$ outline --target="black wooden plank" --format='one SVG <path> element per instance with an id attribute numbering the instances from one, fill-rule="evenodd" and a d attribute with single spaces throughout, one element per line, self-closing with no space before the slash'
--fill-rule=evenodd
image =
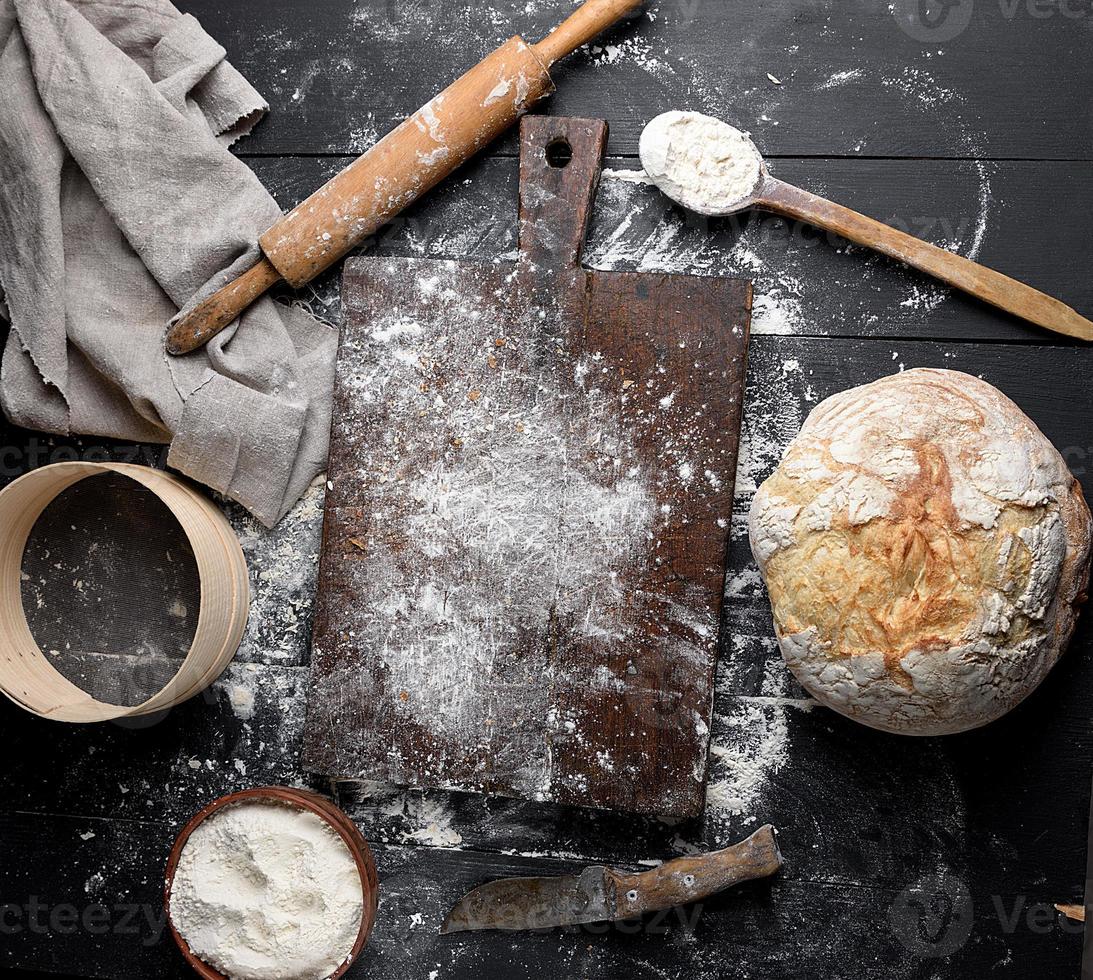
<path id="1" fill-rule="evenodd" d="M 767 154 L 1089 159 L 1093 126 L 1085 96 L 1093 82 L 1087 37 L 1093 12 L 1084 0 L 983 0 L 952 5 L 951 18 L 921 41 L 902 27 L 900 18 L 918 6 L 908 0 L 875 0 L 784 2 L 773 0 L 661 0 L 647 4 L 650 10 L 554 70 L 559 90 L 547 105 L 552 113 L 610 119 L 613 153 L 633 154 L 641 128 L 653 115 L 672 108 L 699 108 L 753 131 Z M 245 148 L 251 153 L 359 152 L 514 32 L 536 41 L 574 8 L 572 0 L 492 0 L 441 4 L 415 0 L 322 0 L 301 15 L 297 0 L 267 0 L 260 5 L 207 0 L 183 0 L 177 6 L 197 16 L 273 106 L 273 113 Z M 963 22 L 967 28 L 946 39 Z"/>
<path id="2" fill-rule="evenodd" d="M 603 813 L 446 794 L 397 793 L 381 787 L 341 787 L 340 796 L 371 839 L 385 842 L 575 856 L 625 862 L 723 845 L 768 819 L 781 827 L 800 871 L 812 879 L 899 889 L 936 864 L 955 868 L 972 882 L 1025 889 L 1032 896 L 1072 899 L 1080 896 L 1084 842 L 1080 826 L 1059 815 L 1084 811 L 1093 746 L 1090 733 L 1089 625 L 1084 620 L 1073 649 L 1040 690 L 1012 715 L 982 732 L 939 740 L 902 739 L 861 728 L 807 702 L 784 668 L 772 641 L 767 603 L 744 539 L 744 521 L 754 487 L 768 474 L 809 409 L 828 394 L 906 366 L 951 366 L 982 374 L 1012 395 L 1066 452 L 1089 490 L 1093 490 L 1084 424 L 1091 396 L 1085 383 L 1093 353 L 1081 349 L 905 343 L 898 351 L 873 341 L 761 336 L 753 342 L 717 695 L 710 806 L 704 823 L 671 826 Z M 180 822 L 200 799 L 257 783 L 296 780 L 303 676 L 301 668 L 236 663 L 212 692 L 183 706 L 149 729 L 65 726 L 36 721 L 9 705 L 0 709 L 8 754 L 8 808 Z M 318 508 L 299 521 L 299 538 L 270 560 L 308 564 L 317 548 Z"/>
<path id="3" fill-rule="evenodd" d="M 965 893 L 960 876 L 926 877 L 908 889 L 870 888 L 851 883 L 811 881 L 796 873 L 791 852 L 785 871 L 773 881 L 754 883 L 690 907 L 635 923 L 518 934 L 484 933 L 441 937 L 436 931 L 447 910 L 468 889 L 494 877 L 573 873 L 582 863 L 420 848 L 376 847 L 380 879 L 380 912 L 370 944 L 347 976 L 363 978 L 509 978 L 577 975 L 595 980 L 620 977 L 787 978 L 796 976 L 890 980 L 944 976 L 983 977 L 993 970 L 1014 980 L 1077 977 L 1081 937 L 1038 898 L 1006 889 L 995 896 L 972 887 Z M 84 820 L 50 815 L 0 814 L 0 835 L 22 855 L 22 864 L 0 863 L 0 906 L 5 907 L 6 937 L 0 948 L 0 965 L 120 980 L 192 976 L 163 928 L 161 872 L 176 828 L 166 824 Z M 925 921 L 918 903 L 939 900 L 940 922 Z M 967 919 L 949 917 L 943 905 L 951 896 Z M 1030 926 L 1029 914 L 1043 916 L 1043 925 Z M 1018 919 L 1012 930 L 1006 923 L 1016 910 Z"/>
<path id="4" fill-rule="evenodd" d="M 1045 344 L 1070 341 L 999 312 L 888 259 L 807 226 L 758 212 L 709 222 L 668 203 L 657 190 L 607 177 L 599 188 L 585 261 L 596 268 L 655 270 L 745 277 L 755 280 L 754 333 L 993 340 Z M 1087 313 L 1093 313 L 1093 281 L 1084 268 L 1088 239 L 1083 202 L 1093 205 L 1093 171 L 1086 165 L 1012 162 L 794 159 L 775 161 L 775 174 L 1024 280 Z M 516 161 L 493 158 L 473 162 L 363 246 L 364 254 L 497 260 L 516 245 Z M 346 162 L 344 158 L 261 158 L 248 161 L 285 209 L 295 205 Z M 326 274 L 297 296 L 331 320 L 341 318 L 337 271 Z M 1054 210 L 1054 202 L 1065 198 L 1075 204 L 1063 211 Z M 610 169 L 630 167 L 633 163 L 613 158 Z"/>
<path id="5" fill-rule="evenodd" d="M 257 785 L 305 783 L 308 777 L 298 768 L 299 740 L 303 724 L 306 669 L 236 662 L 205 692 L 164 714 L 95 725 L 72 725 L 38 719 L 4 699 L 0 705 L 0 729 L 10 746 L 3 765 L 3 809 L 182 823 L 194 813 L 196 801 Z"/>

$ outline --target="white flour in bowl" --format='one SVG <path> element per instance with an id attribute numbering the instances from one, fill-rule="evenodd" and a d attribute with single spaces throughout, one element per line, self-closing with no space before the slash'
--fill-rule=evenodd
<path id="1" fill-rule="evenodd" d="M 757 187 L 762 171 L 762 157 L 747 135 L 718 119 L 695 112 L 670 111 L 656 117 L 645 128 L 640 138 L 639 152 L 645 172 L 667 195 L 689 209 L 707 215 L 730 213 L 745 204 Z"/>
<path id="2" fill-rule="evenodd" d="M 317 815 L 291 806 L 262 802 L 245 802 L 216 811 L 193 831 L 182 851 L 171 892 L 170 911 L 172 923 L 195 955 L 233 980 L 323 980 L 333 974 L 352 952 L 363 916 L 363 891 L 360 873 L 352 855 L 342 838 Z"/>

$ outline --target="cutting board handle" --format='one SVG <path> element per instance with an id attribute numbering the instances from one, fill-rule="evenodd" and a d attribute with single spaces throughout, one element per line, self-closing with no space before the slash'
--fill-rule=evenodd
<path id="1" fill-rule="evenodd" d="M 579 267 L 592 207 L 600 177 L 607 139 L 608 125 L 602 120 L 546 116 L 527 116 L 521 123 L 520 187 L 519 222 L 520 260 L 525 269 L 533 267 L 540 274 L 565 272 Z"/>

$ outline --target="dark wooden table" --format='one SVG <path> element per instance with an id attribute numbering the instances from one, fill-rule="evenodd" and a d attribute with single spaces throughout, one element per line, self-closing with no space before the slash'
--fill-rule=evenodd
<path id="1" fill-rule="evenodd" d="M 707 814 L 702 822 L 674 825 L 577 809 L 359 784 L 326 786 L 374 844 L 382 882 L 378 928 L 350 977 L 409 978 L 577 976 L 599 978 L 1077 978 L 1082 935 L 1054 912 L 1053 903 L 1082 903 L 1093 736 L 1093 635 L 1086 617 L 1068 654 L 1038 692 L 1008 718 L 970 735 L 918 740 L 869 732 L 811 703 L 783 669 L 744 529 L 750 498 L 810 409 L 829 393 L 908 367 L 941 365 L 981 375 L 1013 397 L 1060 447 L 1091 495 L 1093 351 L 1011 320 L 866 251 L 766 215 L 706 223 L 679 212 L 648 188 L 608 178 L 599 193 L 587 262 L 598 268 L 668 270 L 754 278 L 757 301 L 723 630 Z M 882 0 L 667 0 L 561 68 L 547 111 L 609 119 L 611 167 L 632 169 L 642 123 L 666 108 L 701 108 L 751 131 L 777 174 L 1022 278 L 1089 314 L 1093 309 L 1088 213 L 1093 204 L 1093 10 L 1087 2 L 956 0 L 929 31 L 907 31 L 897 18 L 918 3 Z M 234 663 L 212 689 L 151 726 L 66 726 L 37 720 L 6 703 L 0 706 L 0 964 L 10 968 L 102 978 L 184 978 L 185 966 L 162 929 L 161 874 L 179 824 L 215 795 L 259 784 L 309 782 L 298 763 L 323 488 L 319 483 L 278 529 L 266 534 L 236 508 L 227 509 L 244 543 L 256 592 L 246 638 Z M 535 40 L 572 7 L 570 0 L 489 0 L 441 4 L 424 0 L 190 0 L 179 5 L 196 15 L 273 105 L 271 115 L 238 149 L 287 209 L 477 58 L 517 30 Z M 728 843 L 768 820 L 779 826 L 788 865 L 781 877 L 647 923 L 544 934 L 436 936 L 444 911 L 468 888 L 494 876 L 564 873 L 596 861 L 629 866 Z M 516 161 L 510 136 L 366 246 L 374 254 L 496 259 L 515 248 Z M 6 428 L 0 460 L 4 482 L 42 462 L 104 453 L 158 464 L 163 449 L 42 436 Z M 340 314 L 335 273 L 301 296 L 336 324 Z"/>

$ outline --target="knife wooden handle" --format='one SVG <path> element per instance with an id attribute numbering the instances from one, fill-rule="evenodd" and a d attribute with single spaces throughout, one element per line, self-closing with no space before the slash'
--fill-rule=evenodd
<path id="1" fill-rule="evenodd" d="M 609 890 L 614 886 L 618 921 L 638 917 L 646 913 L 673 908 L 706 898 L 738 883 L 772 876 L 782 867 L 783 861 L 776 840 L 776 830 L 770 825 L 765 825 L 744 841 L 719 851 L 672 860 L 651 871 L 628 875 L 608 869 L 604 878 Z"/>

